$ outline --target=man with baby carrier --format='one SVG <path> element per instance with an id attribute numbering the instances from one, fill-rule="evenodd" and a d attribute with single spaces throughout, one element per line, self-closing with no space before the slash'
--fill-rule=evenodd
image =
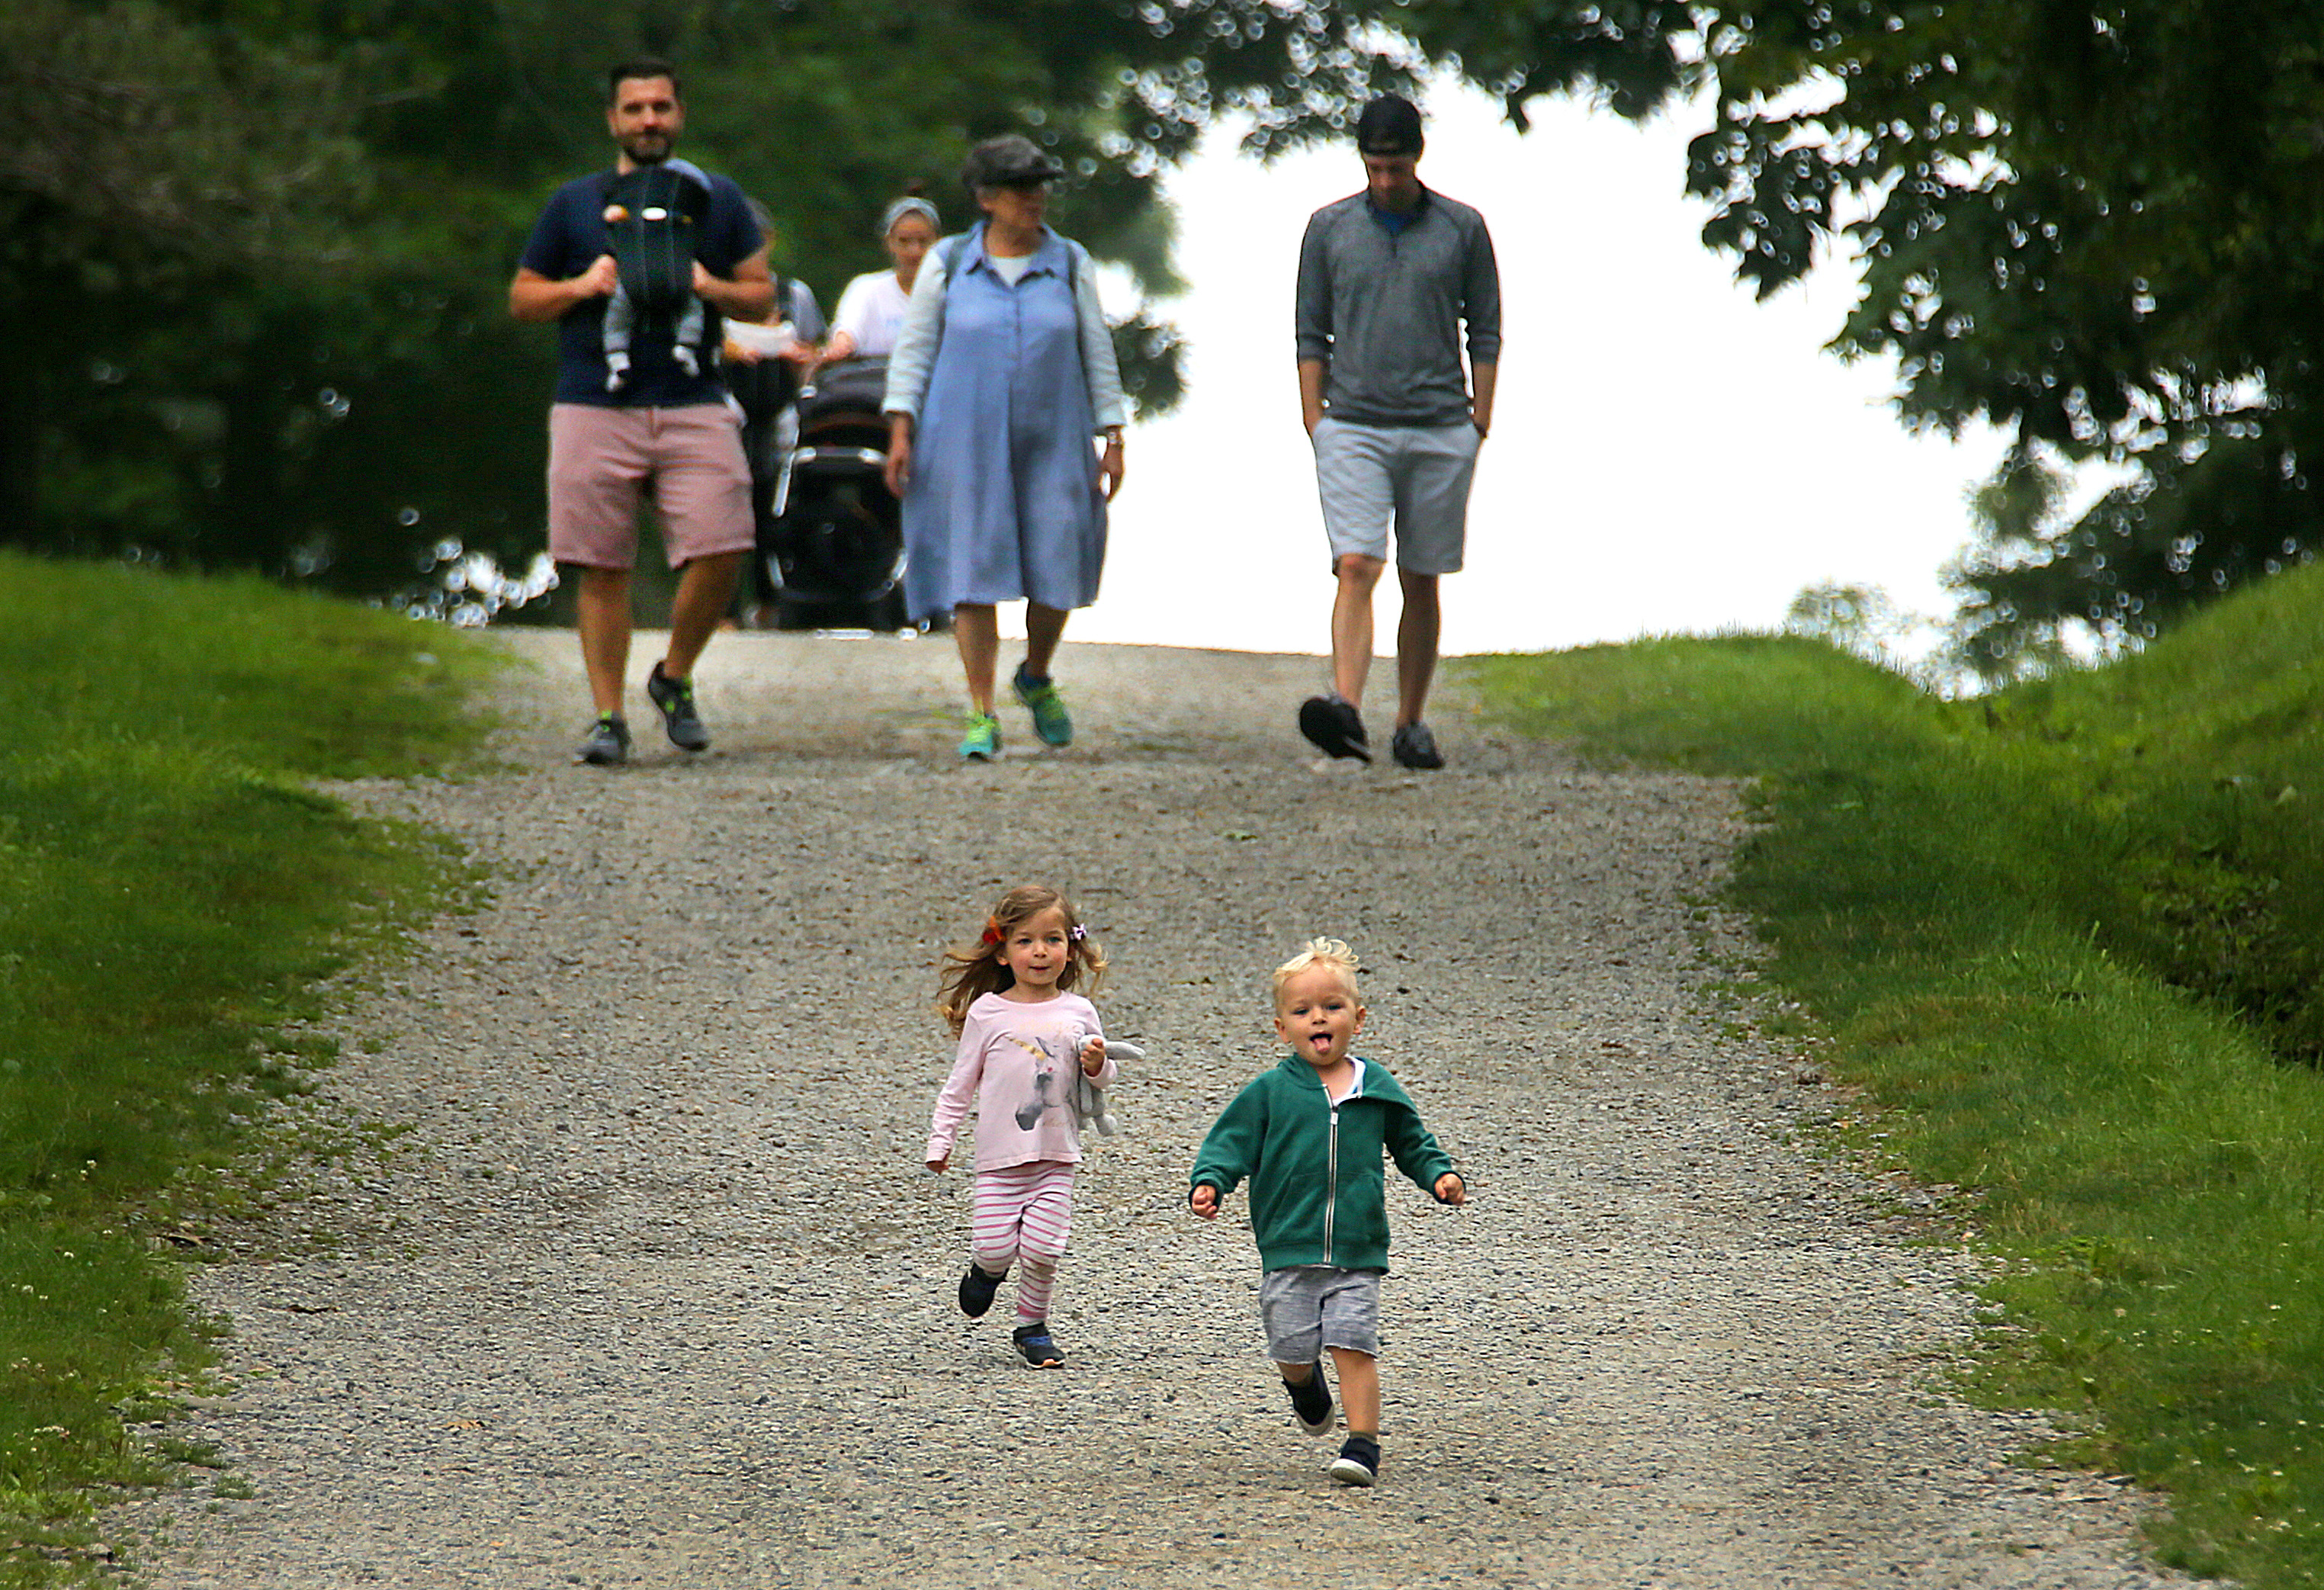
<path id="1" fill-rule="evenodd" d="M 732 599 L 741 565 L 754 545 L 750 474 L 716 362 L 724 317 L 764 319 L 774 295 L 763 236 L 736 184 L 673 158 L 685 117 L 677 71 L 666 61 L 643 58 L 619 64 L 608 73 L 607 126 L 620 151 L 614 169 L 569 181 L 553 194 L 527 243 L 511 288 L 511 311 L 520 321 L 558 323 L 559 372 L 549 421 L 549 519 L 551 557 L 578 576 L 577 625 L 595 716 L 576 757 L 600 766 L 625 761 L 632 743 L 622 710 L 631 636 L 631 587 L 641 494 L 651 486 L 669 565 L 681 575 L 669 617 L 669 644 L 644 683 L 672 743 L 689 752 L 710 744 L 695 701 L 691 670 Z"/>

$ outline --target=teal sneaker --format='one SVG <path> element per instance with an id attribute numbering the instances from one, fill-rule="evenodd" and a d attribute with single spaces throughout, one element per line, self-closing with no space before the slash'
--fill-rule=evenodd
<path id="1" fill-rule="evenodd" d="M 1051 679 L 1045 678 L 1035 683 L 1021 664 L 1012 678 L 1012 687 L 1018 698 L 1033 715 L 1036 735 L 1045 744 L 1056 748 L 1070 744 L 1073 735 L 1073 724 L 1059 690 Z"/>
<path id="2" fill-rule="evenodd" d="M 998 754 L 1000 747 L 1000 726 L 997 717 L 990 714 L 972 711 L 967 717 L 965 732 L 959 746 L 959 755 L 964 760 L 991 761 Z"/>

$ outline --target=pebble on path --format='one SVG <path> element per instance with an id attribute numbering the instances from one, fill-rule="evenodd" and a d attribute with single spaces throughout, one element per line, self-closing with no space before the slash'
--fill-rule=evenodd
<path id="1" fill-rule="evenodd" d="M 466 781 L 343 786 L 361 808 L 445 827 L 493 872 L 493 901 L 430 929 L 419 959 L 354 1001 L 310 1110 L 410 1132 L 391 1153 L 320 1166 L 306 1199 L 227 1236 L 242 1256 L 194 1272 L 198 1302 L 229 1317 L 228 1396 L 204 1400 L 171 1434 L 217 1442 L 231 1476 L 138 1498 L 107 1518 L 153 1584 L 202 1590 L 354 1586 L 1134 1586 L 1988 1587 L 2117 1590 L 2181 1583 L 2139 1555 L 2137 1497 L 2095 1477 L 2014 1467 L 2039 1421 L 1965 1406 L 1941 1380 L 1971 1328 L 1970 1266 L 1884 1186 L 1802 1140 L 1836 1105 L 1798 1055 L 1751 1035 L 1717 986 L 1749 959 L 1748 937 L 1711 903 L 1743 823 L 1732 786 L 1676 775 L 1600 773 L 1484 728 L 1449 695 L 1435 725 L 1452 764 L 1439 774 L 1317 764 L 1291 726 L 1317 660 L 1069 645 L 1058 667 L 1081 728 L 1070 751 L 1039 753 L 1019 713 L 993 766 L 955 763 L 956 663 L 946 642 L 724 634 L 697 675 L 715 748 L 687 759 L 643 731 L 630 767 L 572 766 L 584 699 L 570 634 L 510 631 L 503 770 Z M 1366 961 L 1367 1051 L 1397 1072 L 1473 1183 L 1473 1207 L 1444 1211 L 1391 1177 L 1396 1271 L 1385 1284 L 1386 1465 L 1378 1489 L 1343 1491 L 1322 1474 L 1334 1446 L 1300 1434 L 1261 1352 L 1255 1259 L 1239 1197 L 1213 1225 L 1182 1209 L 1191 1152 L 1219 1106 L 1273 1056 L 1266 972 L 1309 936 L 1348 938 Z M 1008 883 L 1038 877 L 1073 892 L 1115 962 L 1100 1008 L 1150 1054 L 1111 1094 L 1124 1132 L 1092 1142 L 1054 1316 L 1065 1371 L 1013 1367 L 1010 1288 L 980 1323 L 952 1304 L 965 1243 L 965 1183 L 918 1164 L 949 1045 L 931 1010 L 934 961 Z"/>

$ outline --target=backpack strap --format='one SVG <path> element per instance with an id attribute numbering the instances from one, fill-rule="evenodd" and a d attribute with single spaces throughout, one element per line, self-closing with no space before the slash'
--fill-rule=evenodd
<path id="1" fill-rule="evenodd" d="M 1058 235 L 1068 255 L 1066 280 L 1074 308 L 1076 333 L 1076 346 L 1085 384 L 1093 368 L 1081 314 L 1080 273 L 1091 257 L 1086 248 L 1076 241 Z M 933 251 L 945 275 L 945 296 L 938 297 L 936 329 L 938 346 L 944 334 L 945 300 L 957 276 L 957 261 L 969 242 L 970 234 L 963 233 L 938 241 Z"/>

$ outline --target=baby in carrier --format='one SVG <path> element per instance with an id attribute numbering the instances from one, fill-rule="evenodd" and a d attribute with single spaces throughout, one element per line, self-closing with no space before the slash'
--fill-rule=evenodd
<path id="1" fill-rule="evenodd" d="M 699 375 L 706 356 L 705 305 L 692 289 L 696 250 L 711 200 L 707 176 L 690 162 L 674 158 L 617 175 L 608 183 L 604 214 L 610 246 L 618 266 L 618 282 L 607 303 L 603 331 L 608 391 L 620 392 L 628 381 L 632 337 L 652 328 L 668 326 L 674 360 L 689 375 Z"/>

